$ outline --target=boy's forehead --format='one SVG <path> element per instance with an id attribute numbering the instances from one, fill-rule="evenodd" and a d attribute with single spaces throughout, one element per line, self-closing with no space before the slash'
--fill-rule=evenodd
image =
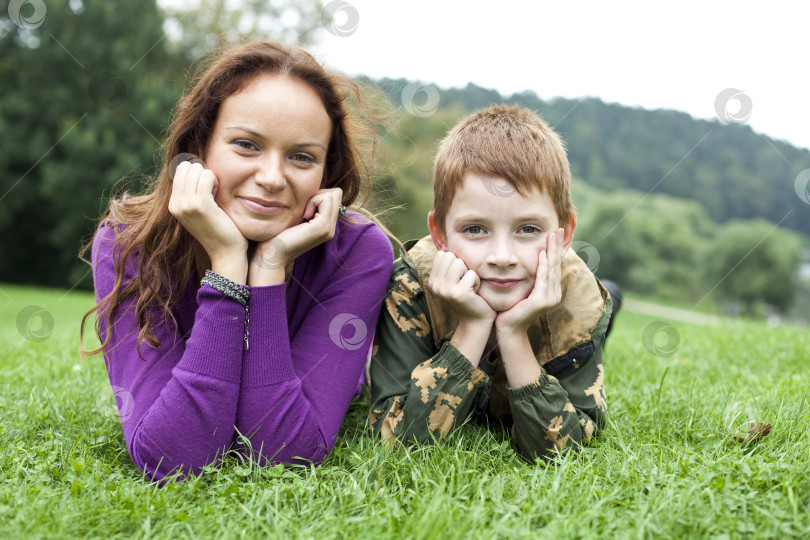
<path id="1" fill-rule="evenodd" d="M 533 188 L 528 192 L 522 194 L 506 179 L 493 175 L 474 173 L 467 173 L 455 192 L 451 201 L 448 217 L 465 220 L 470 219 L 534 219 L 557 220 L 556 210 L 548 193 L 542 192 L 537 188 Z"/>

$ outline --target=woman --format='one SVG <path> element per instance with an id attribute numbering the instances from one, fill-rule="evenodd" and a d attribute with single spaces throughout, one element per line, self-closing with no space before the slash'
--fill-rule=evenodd
<path id="1" fill-rule="evenodd" d="M 254 42 L 221 52 L 180 102 L 168 136 L 162 169 L 147 195 L 112 201 L 91 246 L 97 305 L 85 317 L 98 310 L 97 330 L 106 364 L 118 405 L 129 453 L 136 465 L 155 480 L 177 471 L 199 473 L 203 466 L 218 462 L 229 447 L 264 462 L 319 462 L 328 454 L 360 380 L 392 264 L 392 247 L 376 224 L 344 211 L 370 183 L 358 144 L 361 134 L 373 134 L 373 126 L 352 118 L 345 103 L 351 95 L 366 110 L 359 87 L 347 78 L 327 72 L 305 51 L 268 42 Z"/>

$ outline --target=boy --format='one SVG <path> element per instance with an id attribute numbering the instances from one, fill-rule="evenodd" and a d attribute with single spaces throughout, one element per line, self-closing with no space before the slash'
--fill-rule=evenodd
<path id="1" fill-rule="evenodd" d="M 368 423 L 386 441 L 428 441 L 446 437 L 453 428 L 470 416 L 487 416 L 507 424 L 520 454 L 531 461 L 590 439 L 605 424 L 606 402 L 603 383 L 602 348 L 611 311 L 610 295 L 571 248 L 577 218 L 570 196 L 570 175 L 566 152 L 558 135 L 537 115 L 524 107 L 497 105 L 473 113 L 461 121 L 441 143 L 434 166 L 434 206 L 427 219 L 431 236 L 407 243 L 402 257 L 395 262 L 386 302 L 375 334 L 375 345 L 369 367 L 372 407 Z"/>

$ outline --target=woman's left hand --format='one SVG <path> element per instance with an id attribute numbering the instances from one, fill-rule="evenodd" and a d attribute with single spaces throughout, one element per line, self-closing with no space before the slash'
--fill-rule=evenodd
<path id="1" fill-rule="evenodd" d="M 286 270 L 298 256 L 334 237 L 342 198 L 342 191 L 339 187 L 319 190 L 307 203 L 303 217 L 303 222 L 287 229 L 270 239 L 258 245 L 250 261 L 248 280 L 249 286 L 263 286 L 284 283 L 287 277 Z"/>

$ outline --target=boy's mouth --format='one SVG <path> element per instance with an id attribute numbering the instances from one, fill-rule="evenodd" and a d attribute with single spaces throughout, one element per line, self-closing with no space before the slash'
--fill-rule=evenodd
<path id="1" fill-rule="evenodd" d="M 491 287 L 497 289 L 510 289 L 521 283 L 522 280 L 512 279 L 501 279 L 494 278 L 490 279 L 483 279 L 482 281 Z"/>

